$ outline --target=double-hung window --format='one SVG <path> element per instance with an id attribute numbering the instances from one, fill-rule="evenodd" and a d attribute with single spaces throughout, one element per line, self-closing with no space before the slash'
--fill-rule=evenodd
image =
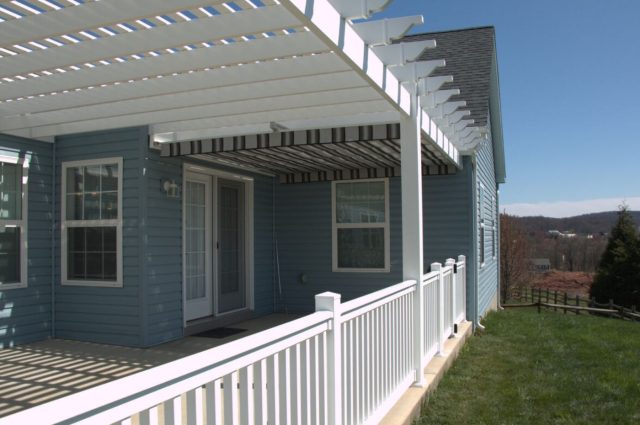
<path id="1" fill-rule="evenodd" d="M 109 158 L 97 160 L 68 162 L 62 164 L 62 284 L 96 286 L 122 286 L 122 158 Z"/>
<path id="2" fill-rule="evenodd" d="M 388 179 L 372 179 L 353 181 L 337 181 L 332 183 L 332 205 L 333 229 L 332 240 L 333 246 L 332 259 L 333 271 L 358 272 L 386 272 L 390 270 L 389 237 L 389 210 Z"/>
<path id="3" fill-rule="evenodd" d="M 27 199 L 28 163 L 21 158 L 0 157 L 0 290 L 27 286 L 27 269 L 26 265 L 27 251 Z"/>

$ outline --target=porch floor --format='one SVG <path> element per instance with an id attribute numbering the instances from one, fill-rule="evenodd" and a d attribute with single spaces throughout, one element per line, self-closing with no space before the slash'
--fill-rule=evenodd
<path id="1" fill-rule="evenodd" d="M 10 414 L 144 370 L 268 329 L 298 318 L 301 315 L 285 314 L 274 314 L 230 325 L 231 327 L 246 329 L 246 331 L 235 335 L 223 338 L 214 338 L 191 336 L 150 348 L 135 348 L 58 339 L 52 339 L 0 350 L 0 417 Z"/>

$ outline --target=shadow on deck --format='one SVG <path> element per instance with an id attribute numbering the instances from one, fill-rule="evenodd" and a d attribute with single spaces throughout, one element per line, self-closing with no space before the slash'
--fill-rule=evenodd
<path id="1" fill-rule="evenodd" d="M 284 323 L 299 318 L 299 315 L 274 314 L 238 323 L 232 326 L 247 331 L 224 338 L 212 338 L 191 336 L 150 348 L 135 348 L 57 339 L 53 339 L 0 350 L 0 417 L 7 415 L 77 392 L 111 381 L 211 348 L 230 342 Z"/>

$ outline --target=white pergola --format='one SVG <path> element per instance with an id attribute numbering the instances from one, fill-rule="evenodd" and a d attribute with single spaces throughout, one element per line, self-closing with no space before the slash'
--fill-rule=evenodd
<path id="1" fill-rule="evenodd" d="M 305 137 L 324 141 L 321 130 L 341 128 L 347 136 L 355 128 L 365 128 L 350 142 L 361 143 L 360 149 L 373 139 L 386 143 L 395 140 L 400 151 L 396 159 L 402 175 L 403 271 L 405 279 L 422 280 L 422 179 L 424 158 L 434 154 L 438 161 L 457 168 L 461 166 L 460 152 L 469 151 L 486 136 L 466 118 L 465 101 L 448 102 L 460 90 L 440 88 L 453 77 L 430 77 L 434 70 L 446 65 L 446 60 L 414 61 L 424 49 L 436 46 L 434 41 L 397 42 L 413 25 L 422 23 L 422 16 L 382 20 L 368 20 L 374 13 L 383 9 L 390 0 L 26 0 L 0 0 L 0 133 L 50 141 L 57 135 L 144 125 L 149 126 L 151 144 L 173 142 L 175 146 L 202 146 L 220 139 L 223 152 L 226 137 L 247 136 L 250 143 L 274 132 L 282 137 L 270 137 L 268 143 L 295 142 L 306 131 L 318 131 L 318 135 Z M 422 383 L 421 345 L 414 344 L 418 384 Z M 424 318 L 415 318 L 415 341 L 420 341 Z M 399 125 L 399 137 L 393 129 L 382 132 L 379 124 Z M 339 397 L 340 388 L 331 389 L 331 397 Z M 417 285 L 418 301 L 422 299 L 422 285 Z"/>
<path id="2" fill-rule="evenodd" d="M 57 135 L 149 124 L 152 141 L 169 142 L 270 132 L 274 127 L 296 130 L 399 122 L 401 115 L 410 113 L 411 92 L 419 92 L 425 107 L 419 114 L 422 136 L 440 157 L 459 165 L 459 151 L 473 134 L 462 119 L 461 102 L 445 103 L 456 91 L 438 89 L 451 78 L 429 77 L 430 73 L 446 61 L 411 62 L 426 48 L 435 46 L 434 41 L 392 44 L 423 18 L 419 16 L 353 23 L 354 19 L 367 18 L 387 5 L 387 0 L 208 0 L 180 0 L 143 2 L 135 0 L 0 0 L 0 132 L 47 141 Z"/>

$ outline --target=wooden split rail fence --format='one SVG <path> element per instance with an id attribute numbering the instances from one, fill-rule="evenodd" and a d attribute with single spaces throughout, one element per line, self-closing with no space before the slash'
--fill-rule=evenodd
<path id="1" fill-rule="evenodd" d="M 602 315 L 635 321 L 640 321 L 640 314 L 634 305 L 630 308 L 614 304 L 612 299 L 607 303 L 597 303 L 594 298 L 581 297 L 577 294 L 569 294 L 565 292 L 551 291 L 547 288 L 521 288 L 515 297 L 522 302 L 518 304 L 505 304 L 502 306 L 507 308 L 528 307 L 538 307 L 539 312 L 542 307 L 552 309 L 555 311 L 562 310 L 566 315 L 568 311 L 577 314 L 584 312 Z"/>

